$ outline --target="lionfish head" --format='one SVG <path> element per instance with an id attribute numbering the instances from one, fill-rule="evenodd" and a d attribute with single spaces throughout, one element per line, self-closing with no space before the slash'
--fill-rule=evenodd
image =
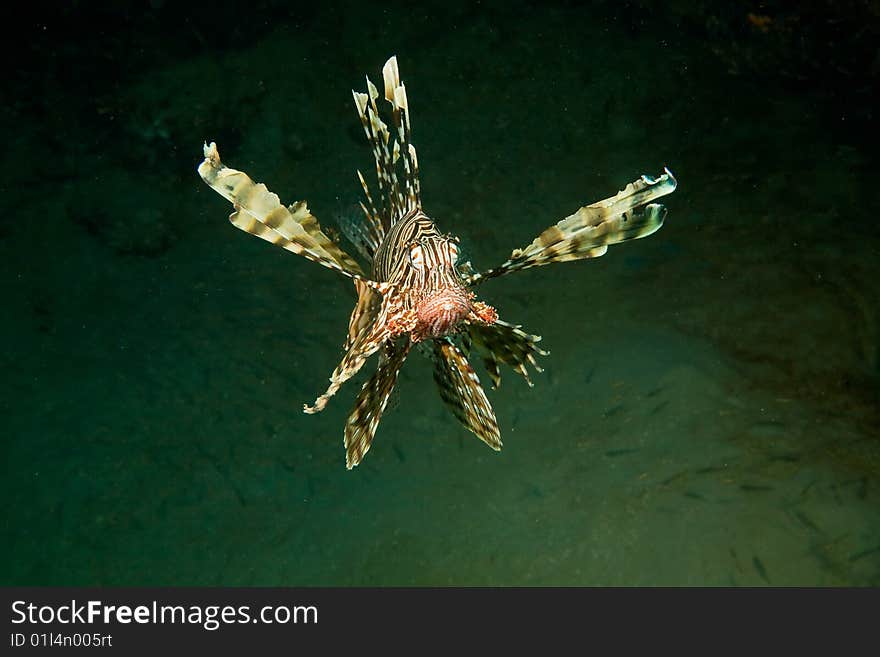
<path id="1" fill-rule="evenodd" d="M 414 308 L 417 321 L 413 336 L 418 339 L 439 338 L 453 332 L 461 322 L 473 315 L 475 309 L 473 301 L 474 295 L 466 287 L 456 268 L 458 257 L 458 245 L 456 239 L 431 237 L 415 242 L 409 246 L 409 260 L 412 267 L 418 274 L 417 279 L 420 283 L 414 291 Z"/>

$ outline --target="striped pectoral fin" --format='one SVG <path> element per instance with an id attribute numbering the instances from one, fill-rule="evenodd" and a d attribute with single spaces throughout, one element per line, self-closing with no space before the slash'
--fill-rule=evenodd
<path id="1" fill-rule="evenodd" d="M 532 384 L 527 367 L 531 365 L 538 373 L 543 371 L 537 363 L 536 356 L 545 356 L 550 353 L 536 346 L 542 337 L 524 332 L 521 328 L 503 321 L 498 320 L 491 324 L 471 323 L 467 325 L 466 332 L 471 346 L 476 348 L 483 357 L 484 362 L 496 387 L 500 385 L 501 378 L 498 365 L 503 363 L 509 366 L 524 378 L 531 388 Z"/>
<path id="2" fill-rule="evenodd" d="M 468 283 L 472 285 L 484 280 L 515 271 L 557 262 L 562 262 L 599 257 L 606 252 L 609 245 L 650 235 L 661 227 L 666 217 L 666 210 L 663 205 L 650 202 L 675 191 L 677 182 L 667 168 L 664 174 L 657 178 L 645 176 L 630 184 L 615 196 L 582 208 L 544 231 L 527 247 L 515 250 L 509 259 L 499 267 L 469 277 Z"/>
<path id="3" fill-rule="evenodd" d="M 305 202 L 297 202 L 288 207 L 282 205 L 277 195 L 268 190 L 264 184 L 257 184 L 246 174 L 223 165 L 214 142 L 204 147 L 204 160 L 198 168 L 199 174 L 208 185 L 233 204 L 236 210 L 230 217 L 230 221 L 238 228 L 346 275 L 356 277 L 363 277 L 363 271 L 356 261 L 321 231 L 318 221 L 310 212 Z"/>
<path id="4" fill-rule="evenodd" d="M 501 450 L 502 444 L 496 417 L 476 374 L 464 355 L 448 338 L 434 340 L 434 378 L 439 388 L 440 396 L 456 417 L 464 426 L 494 450 Z"/>
<path id="5" fill-rule="evenodd" d="M 344 443 L 346 451 L 346 468 L 351 469 L 359 464 L 370 447 L 382 415 L 398 378 L 398 374 L 409 352 L 412 343 L 408 338 L 400 344 L 392 345 L 380 361 L 377 371 L 363 386 L 356 400 L 354 408 L 346 423 L 344 434 Z"/>
<path id="6" fill-rule="evenodd" d="M 338 242 L 323 232 L 317 218 L 312 215 L 304 201 L 300 201 L 288 206 L 288 210 L 292 218 L 300 224 L 309 236 L 313 238 L 324 251 L 345 270 L 363 276 L 363 270 L 354 258 L 341 248 Z"/>

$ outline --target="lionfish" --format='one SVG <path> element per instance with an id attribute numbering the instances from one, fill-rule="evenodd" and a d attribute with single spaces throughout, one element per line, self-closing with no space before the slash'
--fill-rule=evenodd
<path id="1" fill-rule="evenodd" d="M 599 257 L 613 244 L 650 235 L 660 228 L 666 216 L 665 206 L 651 202 L 676 190 L 676 180 L 667 168 L 660 177 L 642 176 L 612 197 L 581 208 L 544 231 L 525 248 L 515 250 L 502 265 L 477 274 L 468 262 L 459 262 L 459 238 L 441 233 L 423 208 L 420 192 L 419 163 L 411 138 L 410 111 L 405 87 L 400 79 L 396 57 L 391 57 L 383 67 L 384 99 L 390 106 L 391 127 L 380 117 L 378 88 L 366 77 L 367 93 L 351 92 L 375 161 L 377 193 L 373 193 L 359 170 L 357 174 L 365 196 L 360 204 L 365 220 L 346 227 L 346 235 L 370 265 L 369 274 L 323 230 L 303 200 L 286 206 L 263 184 L 257 184 L 244 173 L 223 165 L 215 143 L 204 145 L 204 159 L 197 171 L 207 184 L 234 205 L 230 220 L 236 227 L 351 278 L 358 296 L 343 346 L 344 356 L 330 377 L 330 385 L 305 412 L 319 413 L 342 385 L 355 375 L 372 355 L 379 353 L 378 368 L 362 387 L 343 430 L 348 470 L 359 464 L 369 449 L 401 367 L 415 344 L 430 353 L 441 398 L 463 425 L 495 451 L 503 447 L 494 411 L 468 358 L 475 351 L 482 360 L 495 389 L 501 382 L 500 364 L 510 367 L 532 385 L 526 365 L 540 372 L 536 357 L 549 355 L 538 346 L 541 338 L 499 318 L 496 309 L 477 299 L 472 289 L 484 280 L 541 265 Z"/>

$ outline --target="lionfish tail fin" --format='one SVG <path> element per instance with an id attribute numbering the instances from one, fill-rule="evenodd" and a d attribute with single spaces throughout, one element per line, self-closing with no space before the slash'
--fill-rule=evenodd
<path id="1" fill-rule="evenodd" d="M 467 282 L 472 285 L 484 280 L 515 271 L 557 262 L 563 262 L 603 256 L 609 245 L 650 235 L 661 227 L 666 217 L 666 207 L 651 202 L 676 190 L 677 183 L 672 173 L 664 168 L 664 174 L 657 178 L 645 176 L 629 184 L 615 196 L 584 207 L 544 231 L 528 247 L 514 250 L 509 259 L 499 267 L 471 276 Z"/>

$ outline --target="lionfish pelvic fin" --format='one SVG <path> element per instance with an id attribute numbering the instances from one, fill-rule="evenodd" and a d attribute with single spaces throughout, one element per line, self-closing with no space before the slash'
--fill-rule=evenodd
<path id="1" fill-rule="evenodd" d="M 502 446 L 500 432 L 494 412 L 475 372 L 464 355 L 448 337 L 434 341 L 434 378 L 439 390 L 440 396 L 463 426 L 472 432 L 481 440 L 494 450 L 499 451 Z"/>
<path id="2" fill-rule="evenodd" d="M 362 387 L 355 402 L 355 406 L 346 423 L 344 433 L 344 444 L 346 451 L 346 466 L 349 470 L 358 465 L 369 449 L 390 396 L 396 384 L 399 372 L 413 344 L 408 338 L 398 344 L 391 343 L 386 352 L 381 356 L 379 365 L 375 373 Z"/>
<path id="3" fill-rule="evenodd" d="M 304 412 L 310 414 L 322 411 L 341 386 L 359 371 L 367 359 L 377 352 L 384 345 L 401 333 L 395 328 L 400 310 L 396 294 L 385 294 L 393 287 L 387 283 L 382 283 L 378 289 L 369 284 L 373 281 L 357 280 L 356 285 L 359 295 L 359 301 L 350 319 L 349 331 L 345 344 L 346 353 L 331 375 L 330 384 L 325 392 L 317 398 L 312 406 L 304 405 Z"/>

